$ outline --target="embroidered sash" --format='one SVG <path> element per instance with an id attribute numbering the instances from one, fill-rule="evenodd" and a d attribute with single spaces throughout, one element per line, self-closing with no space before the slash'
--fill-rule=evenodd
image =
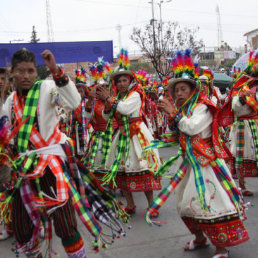
<path id="1" fill-rule="evenodd" d="M 52 155 L 40 154 L 38 162 L 36 167 L 32 173 L 24 174 L 20 173 L 23 177 L 33 179 L 38 178 L 43 176 L 46 167 L 49 166 L 52 172 L 56 178 L 56 182 L 57 200 L 50 200 L 48 197 L 44 199 L 43 203 L 40 197 L 41 203 L 38 203 L 38 206 L 51 206 L 59 204 L 64 204 L 69 199 L 67 185 L 65 182 L 63 174 L 62 168 L 56 156 Z M 45 141 L 35 127 L 31 125 L 31 131 L 29 139 L 36 149 L 39 149 L 50 145 L 57 144 L 60 142 L 62 134 L 59 129 L 57 124 L 51 137 L 46 141 Z M 22 110 L 16 91 L 13 96 L 14 109 L 16 116 L 17 122 L 21 122 L 23 114 L 23 110 Z"/>

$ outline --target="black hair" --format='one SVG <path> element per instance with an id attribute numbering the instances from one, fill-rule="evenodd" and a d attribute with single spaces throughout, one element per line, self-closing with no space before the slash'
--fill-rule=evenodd
<path id="1" fill-rule="evenodd" d="M 183 82 L 189 86 L 192 91 L 193 89 L 197 86 L 192 83 L 188 81 L 180 81 L 176 83 L 173 88 L 175 89 L 176 85 L 181 82 Z"/>
<path id="2" fill-rule="evenodd" d="M 0 67 L 0 74 L 6 74 L 7 71 L 6 68 Z"/>
<path id="3" fill-rule="evenodd" d="M 25 48 L 23 48 L 14 53 L 11 62 L 11 66 L 13 70 L 17 64 L 21 63 L 22 62 L 31 62 L 35 64 L 36 67 L 36 58 L 34 53 Z"/>
<path id="4" fill-rule="evenodd" d="M 116 85 L 119 79 L 123 76 L 127 77 L 128 75 L 130 78 L 130 84 L 134 79 L 131 75 L 127 74 L 120 74 L 116 76 L 115 76 L 114 80 L 115 84 Z"/>
<path id="5" fill-rule="evenodd" d="M 178 81 L 180 82 L 176 82 L 173 86 L 171 90 L 171 94 L 174 99 L 174 94 L 176 85 L 181 82 L 183 82 L 189 86 L 192 92 L 194 90 L 196 86 L 195 83 L 192 83 L 188 81 Z"/>
<path id="6" fill-rule="evenodd" d="M 221 93 L 221 94 L 225 94 L 226 92 L 226 88 L 219 88 L 219 89 Z"/>

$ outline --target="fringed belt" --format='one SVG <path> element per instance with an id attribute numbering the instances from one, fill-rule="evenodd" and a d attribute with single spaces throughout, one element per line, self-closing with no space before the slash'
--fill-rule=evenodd
<path id="1" fill-rule="evenodd" d="M 106 130 L 107 123 L 92 123 L 92 126 L 95 132 L 100 131 L 105 132 Z M 113 129 L 115 129 L 119 126 L 118 125 L 116 121 L 113 121 L 113 126 L 112 124 Z"/>
<path id="2" fill-rule="evenodd" d="M 103 131 L 103 133 L 106 129 L 107 123 L 92 123 L 92 124 L 94 131 Z"/>
<path id="3" fill-rule="evenodd" d="M 143 122 L 143 121 L 142 117 L 134 117 L 136 118 L 131 118 L 129 119 L 129 123 L 130 125 L 138 123 Z M 119 127 L 122 126 L 123 126 L 123 121 L 122 120 L 118 120 L 117 122 Z"/>

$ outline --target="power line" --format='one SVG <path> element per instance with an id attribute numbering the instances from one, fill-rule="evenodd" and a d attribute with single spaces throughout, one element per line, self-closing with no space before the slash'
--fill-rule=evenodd
<path id="1" fill-rule="evenodd" d="M 75 0 L 78 1 L 86 3 L 93 3 L 98 4 L 111 5 L 116 6 L 114 5 L 121 6 L 135 7 L 142 8 L 148 8 L 148 3 L 142 5 L 138 4 L 138 6 L 136 3 L 134 4 L 121 3 L 121 1 L 118 3 L 112 1 L 110 2 L 106 1 L 90 0 Z M 201 11 L 195 10 L 191 10 L 179 9 L 171 7 L 169 8 L 168 6 L 167 10 L 171 10 L 173 11 L 190 13 L 195 14 L 193 13 L 204 14 L 211 14 L 215 16 L 217 14 L 214 12 Z M 254 15 L 239 13 L 241 14 L 234 13 L 236 14 L 228 13 L 221 13 L 221 15 L 230 16 L 243 17 L 258 18 L 258 16 Z"/>

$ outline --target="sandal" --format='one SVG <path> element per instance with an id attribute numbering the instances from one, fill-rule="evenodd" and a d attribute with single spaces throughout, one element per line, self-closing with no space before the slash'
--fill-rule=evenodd
<path id="1" fill-rule="evenodd" d="M 205 237 L 204 236 L 203 240 L 200 241 L 192 240 L 188 242 L 187 243 L 184 249 L 186 251 L 194 251 L 200 249 L 205 248 L 209 246 L 209 244 L 207 244 L 207 238 Z"/>
<path id="2" fill-rule="evenodd" d="M 254 195 L 253 192 L 252 192 L 248 190 L 243 190 L 243 196 L 253 196 Z"/>
<path id="3" fill-rule="evenodd" d="M 126 213 L 131 214 L 129 215 L 135 214 L 136 210 L 136 206 L 135 204 L 133 208 L 125 207 L 125 209 L 124 209 Z"/>
<path id="4" fill-rule="evenodd" d="M 229 251 L 228 251 L 225 253 L 220 254 L 222 253 L 215 253 L 215 255 L 211 258 L 228 258 L 229 256 Z"/>

